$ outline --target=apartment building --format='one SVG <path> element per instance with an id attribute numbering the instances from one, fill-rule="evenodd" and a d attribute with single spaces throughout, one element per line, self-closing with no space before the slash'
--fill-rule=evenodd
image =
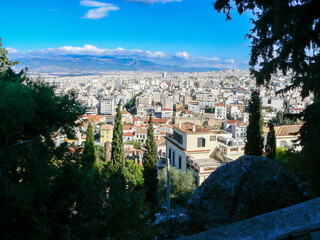
<path id="1" fill-rule="evenodd" d="M 102 125 L 100 129 L 100 142 L 103 143 L 108 142 L 112 142 L 113 132 L 113 126 L 105 124 L 106 125 Z"/>
<path id="2" fill-rule="evenodd" d="M 115 109 L 114 99 L 112 98 L 102 98 L 99 103 L 99 106 L 100 114 L 105 115 L 114 115 L 115 113 L 114 109 Z"/>
<path id="3" fill-rule="evenodd" d="M 173 134 L 167 132 L 166 139 L 166 155 L 170 160 L 171 165 L 183 171 L 190 169 L 197 179 L 197 184 L 199 185 L 215 170 L 220 166 L 226 163 L 230 159 L 219 153 L 219 145 L 218 137 L 227 137 L 231 138 L 231 133 L 224 131 L 218 131 L 208 130 L 200 125 L 196 125 L 186 122 L 187 123 L 173 124 Z"/>

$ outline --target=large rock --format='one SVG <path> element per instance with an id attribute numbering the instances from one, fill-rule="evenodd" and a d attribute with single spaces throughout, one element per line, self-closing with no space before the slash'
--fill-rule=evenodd
<path id="1" fill-rule="evenodd" d="M 210 175 L 195 192 L 193 197 L 189 200 L 188 207 L 192 226 L 200 230 L 221 226 L 269 212 L 293 205 L 311 199 L 310 194 L 306 191 L 307 186 L 293 174 L 273 160 L 267 158 L 251 156 L 244 156 L 234 161 L 222 166 Z"/>

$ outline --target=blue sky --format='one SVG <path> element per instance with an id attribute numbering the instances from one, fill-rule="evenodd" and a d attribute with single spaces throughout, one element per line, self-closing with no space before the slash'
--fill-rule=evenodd
<path id="1" fill-rule="evenodd" d="M 85 53 L 90 53 L 90 49 L 93 49 L 93 55 L 97 54 L 97 50 L 104 49 L 103 55 L 109 49 L 117 49 L 126 50 L 127 56 L 135 49 L 142 50 L 145 55 L 148 50 L 153 54 L 157 52 L 163 53 L 167 56 L 174 56 L 192 59 L 193 64 L 200 59 L 198 65 L 203 64 L 205 59 L 215 59 L 217 64 L 227 64 L 231 66 L 244 68 L 249 57 L 249 41 L 244 38 L 250 28 L 249 13 L 240 16 L 234 11 L 232 21 L 225 21 L 225 16 L 216 12 L 212 5 L 213 1 L 206 0 L 94 0 L 0 0 L 0 20 L 3 24 L 0 29 L 0 33 L 4 46 L 11 50 L 12 54 L 22 53 L 26 55 L 31 55 L 38 50 L 42 50 L 42 54 L 49 54 L 46 50 L 50 48 L 50 54 L 61 54 L 61 48 L 66 52 L 66 46 L 70 46 L 73 53 L 87 46 Z M 161 61 L 165 61 L 165 55 L 161 55 Z M 60 49 L 60 53 L 55 53 L 55 49 Z"/>

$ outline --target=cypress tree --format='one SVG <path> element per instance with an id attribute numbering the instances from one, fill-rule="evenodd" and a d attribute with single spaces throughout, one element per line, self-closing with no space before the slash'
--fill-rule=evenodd
<path id="1" fill-rule="evenodd" d="M 144 170 L 143 169 L 144 183 L 146 197 L 146 201 L 150 202 L 151 206 L 151 209 L 154 210 L 157 206 L 157 192 L 158 188 L 157 167 L 157 153 L 155 141 L 154 136 L 153 123 L 152 119 L 152 115 L 150 113 L 149 125 L 147 134 L 147 138 L 145 146 L 146 150 L 144 154 L 143 160 L 143 164 Z"/>
<path id="2" fill-rule="evenodd" d="M 113 134 L 112 144 L 111 155 L 111 166 L 115 169 L 116 169 L 121 166 L 124 166 L 124 152 L 123 133 L 123 127 L 121 119 L 122 115 L 121 114 L 121 100 L 120 100 L 117 107 L 114 127 Z"/>
<path id="3" fill-rule="evenodd" d="M 86 133 L 86 141 L 82 157 L 82 163 L 83 167 L 88 168 L 86 169 L 91 169 L 94 165 L 96 161 L 96 157 L 94 145 L 94 137 L 91 123 L 89 123 Z"/>
<path id="4" fill-rule="evenodd" d="M 225 125 L 223 121 L 221 124 L 221 130 L 225 130 Z"/>
<path id="5" fill-rule="evenodd" d="M 272 123 L 269 123 L 269 131 L 267 137 L 267 142 L 265 148 L 266 153 L 266 157 L 273 159 L 275 159 L 276 155 L 276 140 L 274 126 Z"/>
<path id="6" fill-rule="evenodd" d="M 262 106 L 259 93 L 257 90 L 253 90 L 251 95 L 251 99 L 249 103 L 249 124 L 247 128 L 247 141 L 245 147 L 245 154 L 248 155 L 262 156 L 263 150 L 263 129 L 262 131 L 263 124 L 262 113 L 261 115 Z"/>

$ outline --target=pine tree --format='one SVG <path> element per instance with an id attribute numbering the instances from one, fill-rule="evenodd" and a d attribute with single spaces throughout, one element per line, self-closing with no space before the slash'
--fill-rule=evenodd
<path id="1" fill-rule="evenodd" d="M 96 155 L 94 145 L 94 138 L 93 131 L 91 123 L 89 123 L 86 133 L 86 141 L 82 157 L 82 164 L 84 168 L 91 169 L 95 165 L 96 159 Z"/>
<path id="2" fill-rule="evenodd" d="M 10 61 L 7 56 L 8 54 L 8 50 L 4 48 L 2 48 L 1 38 L 0 41 L 0 72 L 3 72 L 7 70 L 7 69 L 12 67 L 18 64 L 18 62 L 16 61 Z"/>
<path id="3" fill-rule="evenodd" d="M 144 179 L 144 184 L 146 197 L 146 201 L 150 202 L 151 206 L 153 210 L 157 207 L 157 192 L 158 188 L 157 167 L 157 153 L 155 141 L 154 136 L 153 123 L 152 119 L 152 115 L 150 113 L 149 125 L 147 134 L 147 138 L 145 146 L 146 150 L 143 159 L 143 165 L 144 169 L 143 173 Z"/>
<path id="4" fill-rule="evenodd" d="M 272 123 L 269 123 L 269 131 L 267 137 L 267 142 L 265 148 L 266 153 L 266 157 L 273 159 L 275 159 L 276 155 L 276 140 L 274 126 Z"/>
<path id="5" fill-rule="evenodd" d="M 123 127 L 121 119 L 122 115 L 121 114 L 121 100 L 120 100 L 117 107 L 114 127 L 113 134 L 112 144 L 111 155 L 111 164 L 112 168 L 117 169 L 124 166 L 124 152 L 123 133 Z"/>
<path id="6" fill-rule="evenodd" d="M 255 90 L 256 91 L 252 91 L 250 103 L 249 101 L 249 124 L 247 128 L 247 142 L 245 146 L 245 154 L 248 155 L 262 156 L 263 150 L 263 139 L 264 141 L 262 128 L 263 126 L 263 121 L 261 113 L 262 107 L 259 91 Z"/>

